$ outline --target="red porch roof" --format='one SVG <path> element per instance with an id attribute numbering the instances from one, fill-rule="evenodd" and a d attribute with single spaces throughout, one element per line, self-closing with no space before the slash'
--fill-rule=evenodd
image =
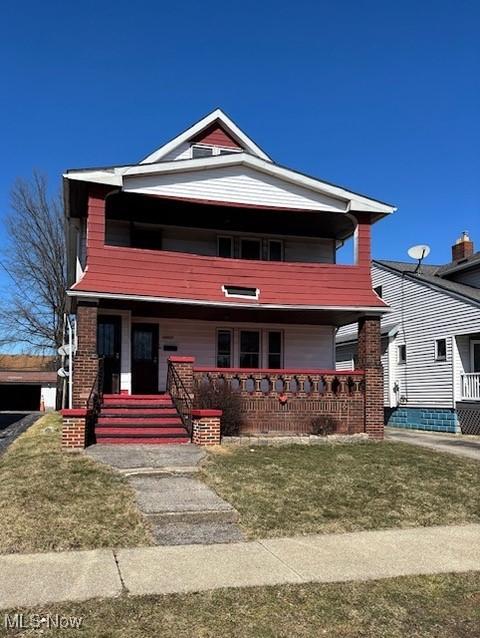
<path id="1" fill-rule="evenodd" d="M 93 252 L 88 259 L 88 266 L 81 280 L 72 287 L 72 291 L 104 294 L 149 297 L 174 301 L 179 300 L 254 306 L 285 306 L 369 308 L 385 310 L 388 306 L 372 291 L 369 268 L 364 266 L 256 261 L 229 259 L 168 251 L 157 251 L 109 246 L 104 246 L 102 250 Z M 260 289 L 258 300 L 251 298 L 226 297 L 221 286 L 230 286 Z"/>

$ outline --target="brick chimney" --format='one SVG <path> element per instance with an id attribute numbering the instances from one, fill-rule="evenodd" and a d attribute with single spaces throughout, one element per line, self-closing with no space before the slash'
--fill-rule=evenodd
<path id="1" fill-rule="evenodd" d="M 474 253 L 474 245 L 469 236 L 468 231 L 464 231 L 459 239 L 455 243 L 452 247 L 452 261 L 457 262 L 465 259 L 471 257 Z"/>

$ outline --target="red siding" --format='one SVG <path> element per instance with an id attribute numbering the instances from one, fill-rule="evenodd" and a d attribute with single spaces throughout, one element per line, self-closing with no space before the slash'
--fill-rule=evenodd
<path id="1" fill-rule="evenodd" d="M 193 143 L 199 143 L 223 147 L 234 148 L 243 148 L 218 124 L 213 124 L 203 131 L 190 141 Z"/>

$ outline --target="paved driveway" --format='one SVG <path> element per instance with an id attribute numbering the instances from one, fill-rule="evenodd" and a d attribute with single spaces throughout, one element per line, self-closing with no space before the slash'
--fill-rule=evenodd
<path id="1" fill-rule="evenodd" d="M 420 432 L 395 428 L 385 428 L 386 440 L 398 441 L 432 449 L 474 459 L 480 461 L 480 436 L 470 436 L 429 432 Z"/>
<path id="2" fill-rule="evenodd" d="M 0 412 L 0 454 L 23 432 L 39 418 L 44 413 L 38 412 L 33 413 L 7 412 Z"/>

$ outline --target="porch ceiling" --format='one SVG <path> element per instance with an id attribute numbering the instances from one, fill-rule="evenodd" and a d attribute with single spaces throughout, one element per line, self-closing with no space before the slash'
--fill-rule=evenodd
<path id="1" fill-rule="evenodd" d="M 257 308 L 238 308 L 208 307 L 195 305 L 168 303 L 142 302 L 135 302 L 124 300 L 99 299 L 99 307 L 103 309 L 118 310 L 130 310 L 133 316 L 142 317 L 170 318 L 213 321 L 219 322 L 272 323 L 285 324 L 326 325 L 338 327 L 358 321 L 365 313 L 360 311 L 334 310 L 276 310 Z"/>

